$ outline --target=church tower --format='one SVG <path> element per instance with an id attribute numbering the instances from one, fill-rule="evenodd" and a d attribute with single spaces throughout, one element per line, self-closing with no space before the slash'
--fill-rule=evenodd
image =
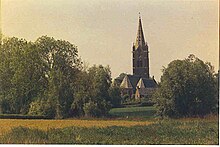
<path id="1" fill-rule="evenodd" d="M 141 18 L 139 15 L 139 21 L 137 35 L 135 44 L 133 43 L 132 53 L 133 55 L 133 75 L 141 76 L 143 78 L 149 78 L 149 55 L 148 46 L 146 42 L 145 42 L 143 30 L 142 27 Z"/>

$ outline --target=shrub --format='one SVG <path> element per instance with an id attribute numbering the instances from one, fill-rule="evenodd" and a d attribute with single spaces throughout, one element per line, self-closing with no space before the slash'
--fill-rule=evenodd
<path id="1" fill-rule="evenodd" d="M 93 117 L 97 117 L 101 116 L 101 111 L 98 107 L 97 103 L 95 103 L 91 101 L 89 102 L 84 104 L 83 111 L 84 109 L 85 115 L 86 116 Z"/>
<path id="2" fill-rule="evenodd" d="M 90 101 L 89 102 L 84 104 L 83 111 L 84 109 L 85 116 L 92 117 L 96 117 L 107 116 L 109 111 L 111 107 L 110 104 L 103 100 L 104 101 L 101 101 L 97 103 Z"/>
<path id="3" fill-rule="evenodd" d="M 56 113 L 55 107 L 53 105 L 49 100 L 45 101 L 47 100 L 39 100 L 39 99 L 35 101 L 30 104 L 29 115 L 43 115 L 50 118 L 54 118 Z"/>

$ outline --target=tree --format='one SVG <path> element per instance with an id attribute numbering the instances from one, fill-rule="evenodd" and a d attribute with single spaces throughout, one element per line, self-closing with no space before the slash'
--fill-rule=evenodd
<path id="1" fill-rule="evenodd" d="M 112 86 L 111 88 L 110 86 L 109 92 L 110 100 L 112 107 L 120 107 L 122 102 L 121 92 L 120 88 L 116 86 Z"/>
<path id="2" fill-rule="evenodd" d="M 43 37 L 38 38 L 36 42 L 36 45 L 42 53 L 42 60 L 45 61 L 46 65 L 45 74 L 47 78 L 48 83 L 47 92 L 47 96 L 51 101 L 55 101 L 56 103 L 56 116 L 57 118 L 61 118 L 68 117 L 70 112 L 69 111 L 71 107 L 71 105 L 74 99 L 73 95 L 75 90 L 74 88 L 76 84 L 76 80 L 81 69 L 81 61 L 78 55 L 77 47 L 67 41 L 60 40 L 56 40 L 53 38 L 45 36 L 41 36 Z"/>
<path id="3" fill-rule="evenodd" d="M 72 105 L 72 111 L 73 115 L 78 116 L 83 116 L 85 115 L 90 116 L 94 116 L 98 117 L 107 115 L 109 110 L 110 110 L 110 97 L 108 91 L 110 87 L 111 83 L 111 74 L 109 66 L 105 67 L 101 65 L 97 66 L 95 64 L 92 68 L 91 66 L 87 71 L 83 71 L 80 75 L 78 80 L 78 84 L 76 93 L 74 95 L 74 101 Z"/>
<path id="4" fill-rule="evenodd" d="M 1 82 L 0 91 L 0 96 L 2 104 L 2 108 L 8 108 L 7 109 L 7 113 L 18 113 L 27 114 L 29 107 L 29 105 L 34 98 L 41 94 L 44 88 L 45 83 L 42 66 L 42 63 L 39 56 L 37 48 L 34 44 L 23 39 L 19 39 L 14 37 L 12 38 L 4 38 L 2 46 L 0 52 L 0 84 Z M 6 110 L 2 109 L 3 113 Z M 7 104 L 9 106 L 4 106 Z"/>
<path id="5" fill-rule="evenodd" d="M 210 63 L 205 63 L 201 60 L 193 55 L 190 55 L 187 59 L 183 60 L 175 60 L 169 63 L 168 67 L 163 69 L 163 74 L 161 78 L 161 82 L 157 91 L 154 96 L 154 101 L 156 104 L 157 111 L 159 115 L 163 116 L 176 117 L 199 116 L 203 116 L 210 113 L 215 109 L 217 97 L 216 84 L 214 77 L 214 72 L 213 68 Z"/>
<path id="6" fill-rule="evenodd" d="M 24 39 L 19 39 L 14 37 L 8 38 L 3 39 L 0 50 L 0 104 L 2 113 L 9 113 L 26 114 L 30 111 L 33 112 L 33 109 L 29 106 L 39 103 L 47 101 L 54 102 L 47 104 L 56 109 L 56 116 L 61 118 L 64 117 L 68 117 L 70 108 L 73 101 L 73 95 L 77 77 L 79 72 L 81 69 L 81 61 L 78 56 L 78 52 L 76 46 L 72 44 L 67 41 L 61 40 L 56 40 L 52 37 L 42 36 L 34 42 L 28 42 Z M 43 109 L 39 109 L 38 111 L 42 110 Z"/>

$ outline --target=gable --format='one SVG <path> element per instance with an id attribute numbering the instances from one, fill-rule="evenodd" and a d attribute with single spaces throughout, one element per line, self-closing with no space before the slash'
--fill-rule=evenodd
<path id="1" fill-rule="evenodd" d="M 138 83 L 137 82 L 137 87 L 140 88 L 145 88 L 145 85 L 142 78 L 141 77 Z"/>
<path id="2" fill-rule="evenodd" d="M 121 88 L 133 88 L 133 87 L 127 75 L 126 75 L 123 80 L 121 84 L 120 85 Z"/>

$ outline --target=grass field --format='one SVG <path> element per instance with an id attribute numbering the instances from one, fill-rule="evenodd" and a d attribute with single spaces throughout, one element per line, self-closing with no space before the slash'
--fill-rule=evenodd
<path id="1" fill-rule="evenodd" d="M 110 114 L 117 117 L 124 118 L 130 118 L 130 119 L 134 118 L 138 119 L 137 118 L 146 120 L 147 119 L 153 118 L 156 116 L 154 116 L 156 112 L 155 108 L 152 106 L 148 107 L 131 107 L 119 108 L 115 108 L 110 111 Z"/>
<path id="2" fill-rule="evenodd" d="M 86 118 L 80 119 L 56 120 L 45 120 L 11 119 L 0 119 L 0 143 L 13 143 L 22 144 L 26 143 L 51 144 L 219 144 L 218 136 L 219 136 L 218 116 L 209 116 L 206 118 L 192 118 L 174 119 L 160 120 L 154 118 L 155 111 L 153 107 L 132 107 L 130 108 L 121 108 L 111 109 L 110 114 L 115 117 L 102 119 L 91 119 Z"/>
<path id="3" fill-rule="evenodd" d="M 56 120 L 39 120 L 21 119 L 0 119 L 0 135 L 10 131 L 12 128 L 19 127 L 25 127 L 38 129 L 43 130 L 48 130 L 52 128 L 61 128 L 73 126 L 78 127 L 99 127 L 118 126 L 123 126 L 128 127 L 138 125 L 148 125 L 154 122 L 150 121 L 136 121 L 118 120 L 82 120 L 78 119 Z"/>

